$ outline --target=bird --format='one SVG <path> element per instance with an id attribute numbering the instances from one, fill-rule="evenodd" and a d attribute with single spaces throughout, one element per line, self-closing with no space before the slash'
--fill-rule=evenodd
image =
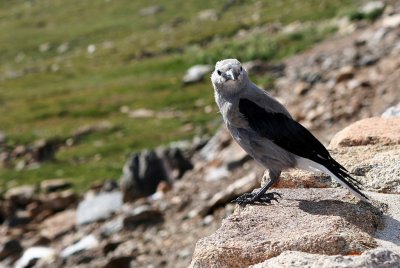
<path id="1" fill-rule="evenodd" d="M 256 86 L 249 78 L 247 72 L 238 59 L 225 59 L 217 62 L 211 76 L 211 80 L 214 90 L 214 97 L 224 122 L 232 137 L 253 159 L 265 168 L 264 177 L 267 182 L 259 190 L 244 194 L 232 201 L 241 205 L 257 203 L 270 203 L 274 200 L 278 201 L 277 197 L 282 197 L 278 192 L 266 192 L 278 180 L 282 171 L 295 168 L 315 172 L 324 172 L 332 177 L 362 201 L 369 202 L 369 198 L 361 191 L 361 184 L 351 176 L 349 171 L 334 159 L 325 147 L 312 133 L 299 123 L 295 121 L 286 108 L 266 91 Z"/>

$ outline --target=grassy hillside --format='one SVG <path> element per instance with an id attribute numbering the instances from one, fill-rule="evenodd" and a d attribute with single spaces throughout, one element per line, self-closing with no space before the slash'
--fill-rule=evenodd
<path id="1" fill-rule="evenodd" d="M 303 50 L 331 33 L 333 29 L 328 27 L 307 27 L 298 32 L 287 34 L 252 31 L 255 27 L 278 22 L 285 25 L 297 21 L 323 21 L 339 15 L 348 14 L 356 8 L 357 1 L 346 0 L 220 1 L 197 1 L 177 0 L 171 1 L 117 0 L 66 0 L 7 0 L 0 3 L 0 130 L 7 134 L 6 148 L 12 148 L 20 144 L 32 144 L 36 139 L 58 137 L 66 139 L 79 127 L 106 121 L 111 122 L 112 128 L 86 136 L 73 146 L 62 147 L 57 153 L 54 161 L 46 162 L 35 168 L 28 168 L 17 171 L 14 167 L 0 168 L 0 181 L 13 184 L 32 183 L 45 179 L 61 177 L 71 179 L 79 189 L 84 189 L 90 182 L 119 177 L 122 166 L 130 152 L 214 131 L 216 124 L 211 123 L 218 118 L 213 101 L 212 90 L 208 79 L 202 83 L 185 86 L 180 82 L 185 70 L 193 64 L 204 63 L 214 64 L 216 60 L 232 56 L 241 60 L 262 59 L 276 60 Z M 134 119 L 121 112 L 122 107 L 132 110 L 144 108 L 159 112 L 174 111 L 178 115 L 172 118 L 158 118 Z M 207 9 L 214 9 L 219 17 L 217 21 L 199 19 L 199 12 Z M 157 14 L 142 16 L 143 8 L 159 4 L 160 10 Z M 236 34 L 242 29 L 250 30 L 243 38 Z M 266 77 L 253 77 L 261 83 L 265 83 Z M 207 105 L 214 108 L 210 113 L 204 112 Z"/>

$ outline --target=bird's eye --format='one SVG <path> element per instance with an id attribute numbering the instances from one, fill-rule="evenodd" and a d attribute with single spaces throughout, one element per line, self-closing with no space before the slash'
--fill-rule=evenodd
<path id="1" fill-rule="evenodd" d="M 221 71 L 219 70 L 217 70 L 218 75 L 221 75 Z"/>

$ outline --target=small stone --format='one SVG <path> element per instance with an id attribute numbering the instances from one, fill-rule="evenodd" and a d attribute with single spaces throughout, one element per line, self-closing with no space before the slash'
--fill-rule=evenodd
<path id="1" fill-rule="evenodd" d="M 309 83 L 302 81 L 300 81 L 296 83 L 293 90 L 295 94 L 300 96 L 304 95 L 310 90 L 311 86 Z"/>
<path id="2" fill-rule="evenodd" d="M 347 66 L 340 69 L 336 78 L 336 83 L 338 83 L 342 82 L 346 80 L 352 79 L 354 76 L 355 71 L 353 67 L 351 66 Z"/>
<path id="3" fill-rule="evenodd" d="M 149 6 L 141 9 L 139 12 L 140 15 L 143 16 L 149 16 L 154 15 L 164 10 L 163 6 L 159 5 L 152 5 L 154 6 Z"/>
<path id="4" fill-rule="evenodd" d="M 131 118 L 151 118 L 156 116 L 156 112 L 152 110 L 142 108 L 144 109 L 139 109 L 130 111 L 128 112 L 128 116 Z"/>
<path id="5" fill-rule="evenodd" d="M 198 82 L 203 80 L 206 74 L 211 74 L 212 68 L 212 66 L 210 65 L 194 65 L 188 69 L 185 75 L 182 80 L 185 84 L 193 83 Z"/>
<path id="6" fill-rule="evenodd" d="M 47 238 L 53 240 L 63 235 L 74 228 L 75 226 L 76 211 L 71 209 L 72 210 L 67 210 L 56 214 L 45 219 L 41 224 L 40 232 L 42 236 Z"/>
<path id="7" fill-rule="evenodd" d="M 365 5 L 361 7 L 360 11 L 365 14 L 370 14 L 377 11 L 382 10 L 385 6 L 385 4 L 381 1 L 371 1 L 365 4 Z"/>
<path id="8" fill-rule="evenodd" d="M 10 200 L 17 205 L 21 206 L 25 206 L 35 200 L 34 198 L 36 190 L 36 187 L 32 185 L 22 185 L 24 186 L 19 186 L 11 188 L 5 193 L 5 198 Z"/>
<path id="9" fill-rule="evenodd" d="M 57 254 L 54 249 L 46 247 L 31 247 L 26 250 L 23 254 L 21 258 L 16 262 L 15 267 L 18 268 L 32 267 L 38 260 L 42 263 L 40 264 L 45 264 L 49 265 L 53 263 L 57 257 Z"/>
<path id="10" fill-rule="evenodd" d="M 99 242 L 95 236 L 91 234 L 91 235 L 86 236 L 74 244 L 70 246 L 69 246 L 62 250 L 60 255 L 64 258 L 66 258 L 77 253 L 91 249 L 95 248 L 99 246 Z"/>
<path id="11" fill-rule="evenodd" d="M 400 26 L 400 14 L 395 14 L 395 15 L 384 17 L 382 21 L 382 25 L 383 27 L 392 28 L 398 28 L 396 27 Z"/>
<path id="12" fill-rule="evenodd" d="M 208 9 L 206 10 L 200 11 L 197 16 L 199 20 L 206 21 L 217 21 L 218 19 L 218 14 L 216 10 L 212 9 Z"/>
<path id="13" fill-rule="evenodd" d="M 42 206 L 55 212 L 61 211 L 75 204 L 77 200 L 77 196 L 74 191 L 71 188 L 70 190 L 66 190 L 61 192 L 54 192 L 46 195 L 42 195 L 40 196 L 40 200 L 42 204 Z"/>
<path id="14" fill-rule="evenodd" d="M 390 107 L 384 111 L 382 115 L 381 116 L 382 118 L 399 117 L 400 117 L 400 103 L 397 104 L 397 105 Z"/>
<path id="15" fill-rule="evenodd" d="M 45 180 L 41 181 L 40 186 L 41 191 L 46 192 L 44 193 L 56 192 L 54 191 L 64 190 L 71 187 L 72 186 L 71 182 L 67 181 L 64 179 L 52 179 L 50 180 Z"/>
<path id="16" fill-rule="evenodd" d="M 100 235 L 103 237 L 108 237 L 119 232 L 123 229 L 123 219 L 120 217 L 105 223 L 100 229 Z"/>
<path id="17" fill-rule="evenodd" d="M 111 192 L 109 193 L 102 193 L 94 197 L 84 200 L 78 205 L 77 214 L 76 220 L 78 225 L 86 224 L 92 222 L 107 219 L 110 215 L 118 210 L 122 207 L 122 196 L 121 192 Z"/>
<path id="18" fill-rule="evenodd" d="M 146 223 L 147 226 L 150 223 L 157 223 L 162 221 L 163 220 L 163 216 L 161 212 L 159 210 L 155 209 L 150 206 L 146 205 L 143 205 L 138 207 L 127 213 L 125 214 L 127 214 L 123 220 L 123 224 L 125 228 L 133 228 L 140 224 L 142 224 Z"/>
<path id="19" fill-rule="evenodd" d="M 223 166 L 224 167 L 214 168 L 209 168 L 206 172 L 204 176 L 204 180 L 207 181 L 211 182 L 212 181 L 218 181 L 225 178 L 229 177 L 231 173 L 227 170 L 227 168 Z"/>

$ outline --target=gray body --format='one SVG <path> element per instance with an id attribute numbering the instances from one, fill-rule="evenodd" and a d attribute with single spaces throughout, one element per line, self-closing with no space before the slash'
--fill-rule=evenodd
<path id="1" fill-rule="evenodd" d="M 278 146 L 269 140 L 259 135 L 252 129 L 248 125 L 247 120 L 239 113 L 239 98 L 246 98 L 251 99 L 266 110 L 269 111 L 278 111 L 285 114 L 290 117 L 290 115 L 286 109 L 278 102 L 270 96 L 264 90 L 260 89 L 254 84 L 248 80 L 243 84 L 243 88 L 234 94 L 219 94 L 217 90 L 215 92 L 215 99 L 221 113 L 224 121 L 229 131 L 236 142 L 252 157 L 271 172 L 279 175 L 282 170 L 296 167 L 296 156 Z"/>
<path id="2" fill-rule="evenodd" d="M 316 140 L 314 136 L 294 121 L 285 107 L 272 97 L 265 91 L 259 88 L 249 80 L 246 70 L 243 69 L 240 62 L 235 59 L 226 59 L 216 63 L 215 69 L 211 77 L 212 82 L 214 89 L 216 102 L 222 115 L 224 121 L 234 140 L 252 157 L 269 171 L 270 182 L 267 187 L 263 188 L 263 193 L 278 179 L 282 171 L 291 168 L 298 168 L 311 171 L 322 171 L 328 174 L 362 200 L 367 201 L 367 197 L 358 190 L 358 186 L 352 183 L 358 182 L 349 175 L 347 170 L 334 160 L 322 145 Z M 273 116 L 277 114 L 282 114 L 285 120 L 290 122 L 295 127 L 293 134 L 288 135 L 288 130 L 290 133 L 291 128 L 285 128 L 284 124 L 276 121 L 271 125 L 259 121 L 267 120 L 264 118 L 247 118 L 240 110 L 240 101 L 244 99 L 249 100 L 250 105 L 249 110 L 253 109 L 252 105 L 263 112 L 257 114 Z M 280 142 L 286 146 L 283 149 L 276 140 L 272 140 L 266 137 L 270 134 L 266 126 L 276 129 L 270 133 L 274 138 L 281 139 Z M 286 135 L 284 138 L 291 144 L 287 147 L 285 141 L 278 135 L 276 130 L 280 130 L 285 131 Z M 308 158 L 294 154 L 299 148 L 306 151 Z M 262 129 L 256 127 L 259 122 Z M 300 147 L 295 147 L 297 142 Z M 308 148 L 308 142 L 310 142 L 310 148 Z M 313 158 L 315 161 L 308 159 Z"/>

